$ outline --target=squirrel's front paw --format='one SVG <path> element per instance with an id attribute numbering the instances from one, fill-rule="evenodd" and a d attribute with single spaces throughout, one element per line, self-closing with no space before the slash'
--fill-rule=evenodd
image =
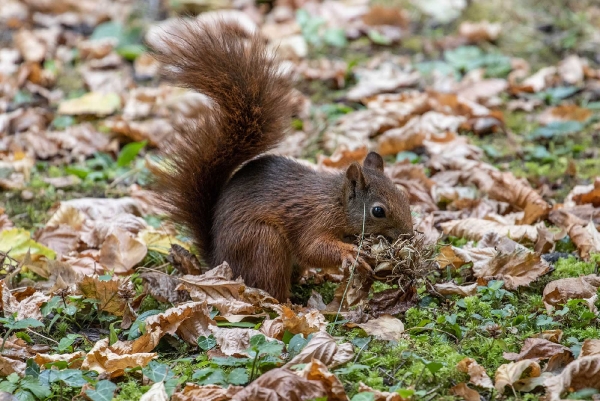
<path id="1" fill-rule="evenodd" d="M 371 266 L 367 263 L 363 257 L 358 255 L 358 251 L 354 253 L 350 253 L 345 256 L 343 260 L 342 267 L 343 269 L 355 267 L 360 269 L 361 273 L 366 274 L 372 274 L 373 272 Z"/>

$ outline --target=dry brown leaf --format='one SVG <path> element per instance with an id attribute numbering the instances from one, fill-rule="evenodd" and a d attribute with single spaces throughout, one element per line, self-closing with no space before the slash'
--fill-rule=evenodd
<path id="1" fill-rule="evenodd" d="M 466 285 L 458 285 L 452 282 L 445 283 L 439 283 L 434 285 L 435 290 L 442 295 L 459 295 L 463 297 L 472 296 L 476 294 L 478 285 L 477 283 Z"/>
<path id="2" fill-rule="evenodd" d="M 356 149 L 350 149 L 346 146 L 339 146 L 330 157 L 326 157 L 322 155 L 318 155 L 318 164 L 328 167 L 337 168 L 342 168 L 349 165 L 353 162 L 357 162 L 362 163 L 366 156 L 368 152 L 368 148 L 366 146 L 360 147 Z"/>
<path id="3" fill-rule="evenodd" d="M 45 303 L 49 301 L 50 298 L 51 297 L 41 292 L 37 291 L 35 293 L 22 300 L 17 306 L 15 311 L 12 311 L 17 313 L 17 320 L 29 318 L 33 318 L 41 321 L 43 317 L 41 313 L 41 306 Z M 7 312 L 5 308 L 5 313 Z"/>
<path id="4" fill-rule="evenodd" d="M 600 277 L 594 274 L 576 278 L 566 278 L 553 281 L 547 284 L 543 292 L 543 300 L 547 310 L 551 310 L 558 305 L 564 304 L 571 299 L 582 299 L 586 301 L 591 311 L 595 312 L 596 308 L 594 304 L 598 296 L 597 291 L 600 286 Z"/>
<path id="5" fill-rule="evenodd" d="M 600 177 L 597 177 L 594 182 L 593 186 L 589 191 L 576 194 L 572 197 L 573 201 L 578 205 L 585 204 L 590 204 L 596 208 L 600 208 Z"/>
<path id="6" fill-rule="evenodd" d="M 261 334 L 258 330 L 241 328 L 217 328 L 212 331 L 219 346 L 222 353 L 229 356 L 249 356 L 247 351 L 250 347 L 250 341 L 251 337 Z M 268 339 L 272 341 L 273 339 Z"/>
<path id="7" fill-rule="evenodd" d="M 327 367 L 323 362 L 318 359 L 314 359 L 304 367 L 301 371 L 297 372 L 297 375 L 304 378 L 312 381 L 316 381 L 323 385 L 327 392 L 327 400 L 337 401 L 343 401 L 347 400 L 347 396 L 344 387 L 338 378 L 334 374 L 329 372 Z"/>
<path id="8" fill-rule="evenodd" d="M 311 380 L 301 377 L 290 370 L 282 368 L 278 368 L 269 371 L 263 374 L 250 384 L 231 398 L 232 401 L 252 401 L 257 400 L 282 401 L 312 399 L 323 397 L 327 397 L 328 394 L 324 383 L 317 380 Z"/>
<path id="9" fill-rule="evenodd" d="M 398 393 L 394 392 L 391 393 L 374 389 L 361 382 L 359 382 L 358 392 L 360 393 L 367 392 L 372 394 L 374 398 L 373 401 L 405 401 L 406 399 L 402 397 Z"/>
<path id="10" fill-rule="evenodd" d="M 450 388 L 450 393 L 454 395 L 462 398 L 467 401 L 480 401 L 480 395 L 477 391 L 470 388 L 464 383 L 460 383 Z"/>
<path id="11" fill-rule="evenodd" d="M 563 209 L 559 209 L 551 212 L 549 218 L 553 223 L 567 231 L 568 234 L 572 241 L 576 246 L 582 259 L 587 260 L 589 259 L 590 253 L 600 253 L 600 234 L 597 230 L 593 222 L 587 222 Z"/>
<path id="12" fill-rule="evenodd" d="M 141 273 L 139 277 L 143 280 L 144 286 L 144 291 L 160 302 L 166 302 L 175 304 L 185 302 L 190 300 L 189 292 L 176 289 L 179 284 L 178 277 L 169 275 L 162 272 L 151 271 Z"/>
<path id="13" fill-rule="evenodd" d="M 296 314 L 293 310 L 282 304 L 280 315 L 284 329 L 293 334 L 299 334 L 308 335 L 316 332 L 325 330 L 327 323 L 324 316 L 318 310 L 311 310 L 305 313 L 300 313 Z"/>
<path id="14" fill-rule="evenodd" d="M 526 359 L 538 361 L 540 360 L 549 359 L 555 355 L 561 353 L 571 353 L 570 349 L 559 344 L 540 338 L 527 338 L 525 341 L 520 353 L 511 353 L 505 352 L 503 355 L 504 359 L 512 361 L 520 361 Z"/>
<path id="15" fill-rule="evenodd" d="M 550 211 L 550 207 L 535 190 L 516 178 L 512 173 L 490 172 L 491 181 L 488 183 L 489 187 L 484 189 L 488 192 L 489 197 L 499 201 L 508 203 L 515 207 L 524 211 L 526 215 L 516 224 L 523 225 L 532 224 L 546 217 Z"/>
<path id="16" fill-rule="evenodd" d="M 383 155 L 397 154 L 402 151 L 412 150 L 424 144 L 426 140 L 431 140 L 437 137 L 444 138 L 448 137 L 448 132 L 456 132 L 460 125 L 466 121 L 465 117 L 448 115 L 432 111 L 425 113 L 425 114 L 413 117 L 405 124 L 402 127 L 388 130 L 378 138 L 379 153 Z M 457 137 L 451 136 L 452 140 Z"/>
<path id="17" fill-rule="evenodd" d="M 581 347 L 581 351 L 579 357 L 579 358 L 596 355 L 600 355 L 600 339 L 585 339 Z"/>
<path id="18" fill-rule="evenodd" d="M 106 198 L 82 198 L 69 200 L 61 202 L 59 207 L 46 225 L 57 225 L 61 223 L 69 224 L 71 220 L 79 221 L 80 217 L 75 217 L 72 208 L 82 213 L 85 218 L 92 220 L 109 220 L 118 215 L 125 213 L 139 216 L 140 213 L 135 199 L 126 197 L 108 199 Z"/>
<path id="19" fill-rule="evenodd" d="M 284 367 L 291 367 L 297 364 L 307 363 L 314 359 L 321 361 L 330 368 L 336 367 L 349 361 L 353 358 L 354 353 L 352 344 L 348 343 L 337 344 L 332 336 L 325 332 L 317 332 L 311 339 L 301 352 L 289 361 Z"/>
<path id="20" fill-rule="evenodd" d="M 502 29 L 500 23 L 491 23 L 485 20 L 476 22 L 466 21 L 461 23 L 459 27 L 459 35 L 466 38 L 470 43 L 477 43 L 487 41 L 495 41 L 498 37 Z"/>
<path id="21" fill-rule="evenodd" d="M 230 267 L 225 263 L 216 267 L 204 274 L 198 276 L 186 275 L 181 277 L 179 289 L 188 291 L 192 299 L 198 301 L 206 301 L 212 306 L 219 310 L 220 313 L 225 316 L 229 314 L 250 314 L 255 312 L 257 307 L 254 303 L 245 298 L 244 293 L 247 290 L 242 280 L 232 280 L 233 274 Z"/>
<path id="22" fill-rule="evenodd" d="M 84 370 L 93 370 L 101 374 L 105 374 L 111 378 L 122 376 L 125 372 L 125 368 L 144 367 L 158 355 L 155 353 L 132 353 L 131 342 L 126 342 L 120 341 L 110 346 L 108 337 L 96 342 L 92 349 L 87 355 L 81 367 Z"/>
<path id="23" fill-rule="evenodd" d="M 583 122 L 589 119 L 592 115 L 592 111 L 586 108 L 571 104 L 565 104 L 549 108 L 543 112 L 537 117 L 537 121 L 541 124 L 546 125 L 554 122 L 569 121 L 578 121 Z"/>
<path id="24" fill-rule="evenodd" d="M 376 69 L 358 69 L 354 71 L 358 78 L 358 84 L 349 90 L 346 96 L 350 101 L 360 101 L 371 96 L 387 92 L 393 92 L 400 88 L 405 88 L 413 86 L 420 80 L 420 72 L 408 68 L 402 69 L 392 63 L 384 63 Z"/>
<path id="25" fill-rule="evenodd" d="M 169 256 L 169 260 L 173 266 L 175 268 L 183 274 L 186 275 L 200 275 L 202 272 L 202 268 L 196 256 L 191 253 L 186 249 L 176 243 L 171 246 Z"/>
<path id="26" fill-rule="evenodd" d="M 47 226 L 36 232 L 34 238 L 38 242 L 48 247 L 56 252 L 58 256 L 74 251 L 78 248 L 80 234 L 70 226 L 65 224 L 62 224 L 57 226 Z"/>
<path id="27" fill-rule="evenodd" d="M 26 363 L 21 361 L 17 359 L 14 359 L 0 355 L 0 376 L 5 377 L 13 373 L 15 373 L 22 377 L 25 376 Z"/>
<path id="28" fill-rule="evenodd" d="M 99 261 L 102 265 L 118 274 L 130 273 L 134 266 L 143 260 L 147 253 L 147 248 L 145 244 L 138 239 L 133 237 L 129 232 L 119 228 L 114 228 L 111 234 L 107 236 L 100 250 Z"/>
<path id="29" fill-rule="evenodd" d="M 229 401 L 235 394 L 243 389 L 243 387 L 230 385 L 227 389 L 221 386 L 212 384 L 201 386 L 194 383 L 186 383 L 185 387 L 179 392 L 175 392 L 172 397 L 172 401 Z"/>
<path id="30" fill-rule="evenodd" d="M 371 318 L 377 318 L 383 315 L 395 315 L 402 313 L 415 306 L 418 302 L 417 288 L 412 284 L 411 286 L 404 288 L 392 288 L 374 293 L 368 304 Z"/>
<path id="31" fill-rule="evenodd" d="M 449 221 L 440 224 L 445 234 L 477 241 L 481 240 L 485 234 L 491 231 L 496 233 L 500 236 L 508 237 L 520 243 L 535 243 L 538 237 L 537 230 L 534 226 L 528 225 L 508 225 L 499 223 L 494 221 L 475 218 L 468 218 L 466 219 Z"/>
<path id="32" fill-rule="evenodd" d="M 81 366 L 86 355 L 85 351 L 76 351 L 78 352 L 63 354 L 36 354 L 34 358 L 35 361 L 38 365 L 43 366 L 48 363 L 63 361 L 68 363 L 69 368 L 77 369 Z"/>
<path id="33" fill-rule="evenodd" d="M 530 283 L 548 272 L 550 268 L 549 264 L 539 255 L 522 248 L 515 248 L 512 252 L 506 253 L 500 252 L 485 266 L 477 267 L 473 266 L 474 276 L 486 279 L 496 279 L 503 280 L 506 289 L 513 290 L 520 286 L 530 285 Z"/>
<path id="34" fill-rule="evenodd" d="M 506 386 L 513 386 L 516 382 L 520 380 L 524 373 L 528 371 L 527 377 L 531 377 L 532 378 L 540 376 L 541 372 L 540 366 L 536 361 L 530 360 L 523 360 L 518 362 L 501 365 L 496 372 L 495 377 L 495 389 L 502 395 Z"/>
<path id="35" fill-rule="evenodd" d="M 119 295 L 120 291 L 119 290 L 125 286 L 128 281 L 127 279 L 122 280 L 112 276 L 110 280 L 102 280 L 96 275 L 92 276 L 86 276 L 78 283 L 78 287 L 81 292 L 86 298 L 95 299 L 99 301 L 98 306 L 99 310 L 105 311 L 116 316 L 122 316 L 126 305 L 127 301 Z"/>
<path id="36" fill-rule="evenodd" d="M 216 322 L 210 317 L 210 312 L 206 302 L 189 302 L 184 304 L 173 307 L 160 314 L 150 316 L 145 320 L 148 333 L 158 331 L 172 335 L 176 334 L 182 339 L 189 344 L 195 345 L 199 336 L 209 336 L 216 326 Z"/>
<path id="37" fill-rule="evenodd" d="M 369 335 L 371 335 L 378 339 L 388 341 L 398 341 L 403 338 L 404 328 L 402 321 L 388 314 L 385 314 L 375 319 L 369 319 L 368 322 L 360 324 L 348 324 L 349 327 L 353 327 L 357 326 L 364 330 Z"/>
<path id="38" fill-rule="evenodd" d="M 482 388 L 486 388 L 489 389 L 493 388 L 493 384 L 491 380 L 483 367 L 477 363 L 474 359 L 466 357 L 460 361 L 457 365 L 457 369 L 462 372 L 467 373 L 470 377 L 470 383 Z"/>
<path id="39" fill-rule="evenodd" d="M 535 336 L 538 338 L 541 338 L 555 343 L 559 343 L 561 340 L 563 335 L 563 331 L 559 329 L 556 329 L 552 330 L 545 330 Z"/>
<path id="40" fill-rule="evenodd" d="M 600 355 L 593 355 L 577 359 L 571 363 L 558 375 L 547 379 L 544 384 L 547 390 L 548 398 L 551 401 L 558 401 L 563 399 L 562 394 L 565 392 L 571 392 L 580 390 L 586 388 L 592 388 L 600 390 Z"/>

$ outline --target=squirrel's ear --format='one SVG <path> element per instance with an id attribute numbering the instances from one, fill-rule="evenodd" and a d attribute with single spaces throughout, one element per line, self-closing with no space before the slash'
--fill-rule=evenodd
<path id="1" fill-rule="evenodd" d="M 360 190 L 364 189 L 365 185 L 365 181 L 361 166 L 358 163 L 354 162 L 347 168 L 346 175 L 347 183 L 347 187 L 349 190 L 349 196 L 352 198 L 356 196 L 356 189 Z"/>
<path id="2" fill-rule="evenodd" d="M 368 168 L 378 170 L 382 172 L 384 171 L 384 162 L 382 158 L 378 153 L 374 152 L 370 152 L 366 157 L 363 164 L 365 168 Z"/>

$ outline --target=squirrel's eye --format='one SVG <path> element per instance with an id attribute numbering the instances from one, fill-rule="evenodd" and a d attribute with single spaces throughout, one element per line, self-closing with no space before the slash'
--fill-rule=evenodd
<path id="1" fill-rule="evenodd" d="M 372 208 L 372 215 L 377 218 L 384 218 L 385 216 L 385 211 L 382 207 L 378 206 L 376 206 Z"/>

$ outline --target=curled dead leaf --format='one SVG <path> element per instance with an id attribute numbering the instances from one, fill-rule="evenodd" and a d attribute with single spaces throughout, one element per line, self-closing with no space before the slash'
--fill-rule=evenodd
<path id="1" fill-rule="evenodd" d="M 544 384 L 547 390 L 548 398 L 551 401 L 558 401 L 563 399 L 563 393 L 577 391 L 586 388 L 590 388 L 600 390 L 600 355 L 593 355 L 580 358 L 572 362 L 558 375 L 547 379 Z"/>
<path id="2" fill-rule="evenodd" d="M 454 395 L 462 398 L 467 401 L 480 401 L 480 395 L 477 391 L 470 388 L 464 383 L 460 383 L 450 388 L 450 393 Z"/>
<path id="3" fill-rule="evenodd" d="M 524 373 L 528 371 L 527 377 L 533 378 L 540 376 L 541 372 L 540 366 L 536 361 L 530 360 L 523 360 L 518 362 L 501 365 L 496 372 L 495 377 L 495 389 L 502 395 L 506 386 L 513 386 L 516 382 L 520 380 Z"/>
<path id="4" fill-rule="evenodd" d="M 201 386 L 194 383 L 186 383 L 185 387 L 181 391 L 173 393 L 172 401 L 229 401 L 235 394 L 243 389 L 243 387 L 230 385 L 227 389 L 219 385 L 212 384 Z"/>
<path id="5" fill-rule="evenodd" d="M 120 341 L 110 346 L 108 337 L 98 341 L 87 355 L 81 367 L 83 370 L 93 370 L 101 374 L 105 374 L 109 377 L 113 378 L 121 376 L 125 373 L 125 368 L 144 367 L 158 355 L 155 353 L 136 353 L 132 352 L 132 342 L 124 342 Z"/>
<path id="6" fill-rule="evenodd" d="M 482 388 L 486 388 L 489 389 L 493 388 L 493 384 L 491 380 L 483 367 L 476 362 L 473 358 L 466 357 L 460 361 L 457 365 L 457 369 L 462 372 L 467 373 L 470 377 L 470 383 Z"/>
<path id="7" fill-rule="evenodd" d="M 555 355 L 561 353 L 566 353 L 571 354 L 570 349 L 559 344 L 540 338 L 527 338 L 525 341 L 520 353 L 518 354 L 505 352 L 503 355 L 504 359 L 512 361 L 520 361 L 526 359 L 539 361 L 540 360 L 549 359 Z"/>
<path id="8" fill-rule="evenodd" d="M 478 285 L 477 283 L 466 285 L 458 285 L 452 282 L 448 282 L 446 283 L 438 283 L 434 285 L 435 290 L 439 293 L 443 295 L 459 295 L 463 297 L 472 296 L 476 294 Z"/>
<path id="9" fill-rule="evenodd" d="M 480 241 L 486 233 L 492 231 L 501 236 L 509 237 L 514 240 L 521 243 L 535 243 L 538 236 L 536 228 L 530 225 L 506 225 L 494 221 L 475 218 L 467 218 L 467 219 L 448 221 L 440 224 L 444 233 L 450 235 L 471 240 Z"/>
<path id="10" fill-rule="evenodd" d="M 337 344 L 334 338 L 326 332 L 317 332 L 311 339 L 301 352 L 289 361 L 284 367 L 290 367 L 297 364 L 306 363 L 312 360 L 318 360 L 330 367 L 334 367 L 350 361 L 354 355 L 352 344 L 348 343 Z"/>
<path id="11" fill-rule="evenodd" d="M 588 275 L 582 277 L 561 279 L 553 281 L 547 284 L 543 292 L 543 300 L 547 310 L 551 310 L 552 308 L 565 303 L 571 299 L 582 299 L 586 301 L 591 311 L 596 312 L 595 302 L 598 296 L 597 291 L 600 286 L 600 277 L 596 275 Z"/>

